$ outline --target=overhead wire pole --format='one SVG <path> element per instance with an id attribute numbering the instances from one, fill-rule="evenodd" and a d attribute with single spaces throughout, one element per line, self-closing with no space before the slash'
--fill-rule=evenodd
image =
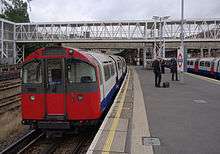
<path id="1" fill-rule="evenodd" d="M 180 82 L 183 83 L 184 83 L 184 79 L 183 72 L 187 71 L 186 70 L 186 54 L 184 48 L 184 31 L 183 27 L 184 23 L 184 0 L 181 0 L 181 32 L 180 37 L 181 41 L 181 45 L 180 49 L 183 53 L 183 70 L 181 70 L 180 75 Z"/>
<path id="2" fill-rule="evenodd" d="M 171 16 L 165 16 L 161 17 L 157 16 L 153 16 L 154 21 L 156 22 L 157 19 L 159 22 L 159 39 L 160 37 L 159 42 L 159 57 L 164 58 L 165 58 L 165 36 L 163 30 L 164 32 L 164 28 L 166 20 Z M 163 21 L 163 26 L 162 24 Z"/>

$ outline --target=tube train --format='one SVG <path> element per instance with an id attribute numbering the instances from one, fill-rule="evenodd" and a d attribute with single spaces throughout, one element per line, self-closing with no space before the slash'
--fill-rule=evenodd
<path id="1" fill-rule="evenodd" d="M 125 59 L 119 56 L 102 54 L 98 53 L 82 51 L 78 49 L 65 48 L 61 47 L 51 47 L 49 48 L 42 48 L 35 51 L 26 58 L 22 67 L 22 123 L 38 129 L 71 129 L 81 125 L 86 125 L 100 119 L 104 112 L 109 108 L 126 74 L 127 70 Z"/>
<path id="2" fill-rule="evenodd" d="M 214 78 L 219 79 L 220 79 L 220 58 L 191 58 L 187 59 L 187 71 L 191 73 L 199 74 L 205 76 Z"/>

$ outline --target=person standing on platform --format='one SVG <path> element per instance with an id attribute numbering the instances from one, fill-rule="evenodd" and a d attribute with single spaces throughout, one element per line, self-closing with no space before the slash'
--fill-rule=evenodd
<path id="1" fill-rule="evenodd" d="M 161 61 L 161 73 L 164 74 L 165 74 L 165 60 L 163 58 Z"/>
<path id="2" fill-rule="evenodd" d="M 160 59 L 155 59 L 153 62 L 152 67 L 153 65 L 153 70 L 155 77 L 155 87 L 160 87 L 161 79 L 161 64 Z"/>
<path id="3" fill-rule="evenodd" d="M 176 79 L 176 81 L 178 81 L 178 77 L 177 66 L 177 62 L 175 58 L 174 58 L 172 59 L 171 60 L 171 69 L 172 77 L 172 81 L 174 81 L 174 75 Z"/>

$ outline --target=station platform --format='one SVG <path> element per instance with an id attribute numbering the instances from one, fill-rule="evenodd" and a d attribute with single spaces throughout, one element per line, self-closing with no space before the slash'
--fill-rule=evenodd
<path id="1" fill-rule="evenodd" d="M 145 70 L 140 67 L 130 67 L 129 72 L 123 85 L 103 123 L 87 152 L 88 153 L 116 153 L 159 154 L 216 154 L 220 152 L 220 111 L 220 81 L 186 73 L 184 76 L 184 83 L 177 81 L 171 81 L 171 75 L 168 71 L 162 75 L 162 82 L 166 81 L 170 82 L 170 88 L 158 88 L 154 87 L 154 76 L 153 72 L 149 70 Z"/>

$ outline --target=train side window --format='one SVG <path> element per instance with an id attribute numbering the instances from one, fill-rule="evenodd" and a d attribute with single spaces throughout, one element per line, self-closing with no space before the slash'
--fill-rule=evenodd
<path id="1" fill-rule="evenodd" d="M 40 62 L 38 61 L 33 61 L 29 63 L 28 63 L 23 66 L 23 83 L 42 83 L 42 67 Z"/>
<path id="2" fill-rule="evenodd" d="M 102 66 L 98 65 L 99 70 L 100 82 L 101 86 L 103 83 L 103 78 L 102 74 L 101 67 Z"/>
<path id="3" fill-rule="evenodd" d="M 200 66 L 204 66 L 204 61 L 201 61 L 200 64 Z"/>
<path id="4" fill-rule="evenodd" d="M 85 62 L 84 62 L 77 60 L 73 60 L 75 61 L 71 61 L 71 63 L 67 65 L 68 73 L 68 79 L 70 83 L 89 83 L 96 82 L 96 75 L 95 68 L 91 65 Z"/>
<path id="5" fill-rule="evenodd" d="M 2 68 L 2 72 L 7 72 L 8 70 L 8 68 Z"/>
<path id="6" fill-rule="evenodd" d="M 111 76 L 115 75 L 115 73 L 114 64 L 112 64 L 110 65 L 111 71 Z"/>
<path id="7" fill-rule="evenodd" d="M 118 64 L 119 71 L 121 69 L 121 65 L 120 61 L 117 62 Z"/>
<path id="8" fill-rule="evenodd" d="M 198 65 L 200 63 L 197 61 L 195 61 L 195 65 Z"/>
<path id="9" fill-rule="evenodd" d="M 215 62 L 212 62 L 211 65 L 213 68 L 215 64 Z"/>
<path id="10" fill-rule="evenodd" d="M 205 62 L 205 66 L 208 67 L 210 67 L 210 62 L 206 61 L 208 62 Z"/>
<path id="11" fill-rule="evenodd" d="M 105 79 L 106 82 L 110 77 L 110 72 L 109 65 L 104 65 L 104 69 Z"/>
<path id="12" fill-rule="evenodd" d="M 190 61 L 187 61 L 187 65 L 190 65 Z"/>

